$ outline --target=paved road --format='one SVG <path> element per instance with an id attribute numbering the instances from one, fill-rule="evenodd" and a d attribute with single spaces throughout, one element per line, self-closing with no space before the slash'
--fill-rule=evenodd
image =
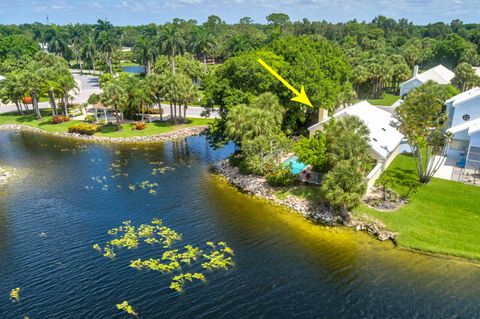
<path id="1" fill-rule="evenodd" d="M 101 92 L 98 77 L 89 75 L 82 75 L 75 73 L 72 74 L 77 82 L 79 88 L 79 92 L 75 96 L 73 102 L 81 104 L 87 102 L 90 95 L 94 93 L 98 94 Z M 198 107 L 192 107 L 187 107 L 187 117 L 202 117 L 201 114 L 204 108 Z M 15 104 L 9 104 L 5 105 L 0 103 L 0 113 L 12 112 L 17 110 Z M 170 113 L 170 107 L 166 104 L 162 104 L 162 108 L 165 116 L 168 116 Z M 49 108 L 50 106 L 49 102 L 42 102 L 38 104 L 40 108 Z M 217 112 L 213 112 L 210 117 L 215 118 L 219 117 Z"/>

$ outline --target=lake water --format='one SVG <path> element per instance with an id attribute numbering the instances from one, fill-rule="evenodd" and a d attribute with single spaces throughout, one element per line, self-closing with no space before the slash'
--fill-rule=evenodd
<path id="1" fill-rule="evenodd" d="M 395 248 L 391 243 L 381 243 L 364 234 L 341 228 L 330 228 L 314 225 L 295 215 L 240 193 L 210 173 L 212 164 L 227 157 L 234 147 L 229 146 L 217 151 L 210 149 L 203 136 L 157 146 L 104 146 L 37 136 L 25 133 L 0 132 L 0 165 L 15 167 L 17 175 L 7 186 L 0 186 L 0 318 L 123 318 L 128 317 L 116 309 L 114 305 L 126 299 L 143 318 L 474 318 L 480 316 L 480 265 L 461 260 L 427 256 Z M 113 261 L 102 256 L 91 247 L 95 243 L 103 243 L 112 238 L 105 232 L 129 219 L 135 225 L 148 222 L 155 217 L 161 218 L 166 225 L 183 234 L 183 244 L 197 245 L 204 249 L 207 241 L 225 241 L 234 249 L 236 266 L 231 270 L 206 274 L 207 282 L 188 285 L 182 295 L 168 288 L 172 276 L 156 272 L 138 271 L 127 266 L 130 260 L 138 258 L 160 257 L 162 250 L 159 246 L 142 246 L 135 250 L 122 250 Z M 158 183 L 156 196 L 143 190 L 131 191 L 128 186 L 145 180 Z M 21 303 L 15 304 L 8 300 L 10 289 L 21 287 Z M 172 168 L 159 175 L 152 175 L 152 169 L 159 166 Z M 123 175 L 112 178 L 112 162 Z"/>
<path id="2" fill-rule="evenodd" d="M 140 74 L 145 72 L 145 67 L 143 66 L 123 66 L 122 69 L 123 72 L 134 74 Z"/>

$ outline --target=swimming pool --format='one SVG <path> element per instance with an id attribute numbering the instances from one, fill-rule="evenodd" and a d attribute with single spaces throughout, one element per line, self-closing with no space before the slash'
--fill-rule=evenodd
<path id="1" fill-rule="evenodd" d="M 300 174 L 303 170 L 307 168 L 308 165 L 302 162 L 298 161 L 298 157 L 296 156 L 292 156 L 285 160 L 284 163 L 286 166 L 290 166 L 291 170 L 292 173 L 296 175 Z"/>

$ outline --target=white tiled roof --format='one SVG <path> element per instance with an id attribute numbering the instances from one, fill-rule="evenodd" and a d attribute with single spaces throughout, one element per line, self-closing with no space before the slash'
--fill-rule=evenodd
<path id="1" fill-rule="evenodd" d="M 472 99 L 475 98 L 480 97 L 480 87 L 476 87 L 461 93 L 453 97 L 446 101 L 446 103 L 452 103 L 452 106 L 455 107 L 462 103 Z"/>
<path id="2" fill-rule="evenodd" d="M 392 122 L 396 122 L 394 115 L 390 113 L 372 105 L 366 101 L 361 101 L 334 114 L 334 117 L 339 117 L 349 115 L 356 116 L 360 118 L 370 130 L 369 143 L 372 149 L 380 158 L 385 159 L 394 151 L 404 138 L 404 135 L 399 132 L 396 128 L 391 125 Z M 324 122 L 315 124 L 315 125 L 309 128 L 309 130 L 313 130 L 319 127 Z"/>
<path id="3" fill-rule="evenodd" d="M 447 131 L 453 134 L 468 130 L 468 134 L 471 135 L 480 132 L 480 118 L 471 121 L 465 122 L 456 126 L 449 128 Z"/>
<path id="4" fill-rule="evenodd" d="M 453 79 L 455 75 L 452 71 L 440 64 L 440 65 L 437 66 L 417 75 L 416 78 L 422 82 L 425 83 L 430 80 L 434 81 L 440 84 L 449 84 L 452 79 Z"/>

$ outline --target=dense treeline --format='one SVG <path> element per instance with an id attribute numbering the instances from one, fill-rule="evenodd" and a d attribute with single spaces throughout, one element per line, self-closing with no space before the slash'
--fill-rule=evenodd
<path id="1" fill-rule="evenodd" d="M 424 69 L 441 64 L 453 69 L 460 63 L 465 62 L 475 66 L 479 63 L 480 25 L 472 24 L 464 25 L 459 19 L 447 24 L 440 22 L 422 26 L 417 26 L 405 19 L 396 20 L 378 16 L 371 23 L 352 21 L 334 24 L 323 21 L 309 21 L 308 19 L 292 22 L 286 14 L 269 14 L 266 24 L 255 23 L 248 17 L 243 18 L 237 23 L 229 25 L 216 16 L 210 16 L 207 21 L 201 24 L 194 20 L 175 19 L 163 25 L 152 24 L 137 26 L 113 26 L 107 21 L 99 20 L 96 25 L 74 24 L 61 26 L 36 23 L 13 26 L 0 26 L 0 61 L 10 54 L 19 55 L 18 49 L 8 50 L 12 41 L 5 40 L 15 36 L 15 42 L 19 41 L 18 35 L 23 35 L 27 38 L 46 45 L 50 51 L 62 56 L 80 68 L 85 67 L 112 71 L 112 64 L 131 58 L 144 65 L 148 73 L 159 56 L 163 54 L 171 56 L 188 52 L 194 55 L 205 63 L 213 60 L 221 62 L 244 51 L 256 50 L 270 44 L 281 37 L 306 35 L 317 39 L 324 38 L 333 42 L 341 48 L 353 70 L 350 81 L 360 97 L 380 97 L 385 89 L 395 91 L 399 83 L 411 76 L 413 67 L 418 64 Z M 122 52 L 121 47 L 133 47 L 133 53 Z"/>

